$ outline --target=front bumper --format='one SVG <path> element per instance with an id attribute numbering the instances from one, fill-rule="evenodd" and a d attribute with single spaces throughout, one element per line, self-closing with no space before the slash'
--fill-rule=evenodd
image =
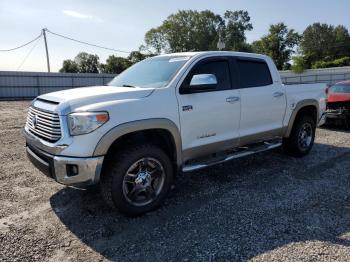
<path id="1" fill-rule="evenodd" d="M 33 164 L 36 167 L 47 176 L 62 184 L 72 186 L 83 186 L 95 184 L 99 182 L 104 156 L 94 157 L 75 157 L 59 156 L 48 153 L 37 147 L 38 141 L 33 144 L 33 137 L 24 130 L 24 134 L 26 139 L 26 149 L 28 158 Z"/>

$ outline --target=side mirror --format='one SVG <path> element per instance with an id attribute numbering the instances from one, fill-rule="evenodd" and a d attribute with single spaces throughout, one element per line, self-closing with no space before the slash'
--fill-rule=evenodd
<path id="1" fill-rule="evenodd" d="M 194 92 L 203 92 L 211 90 L 215 90 L 218 84 L 216 76 L 213 74 L 196 74 L 198 75 L 193 75 L 189 87 L 189 93 Z"/>

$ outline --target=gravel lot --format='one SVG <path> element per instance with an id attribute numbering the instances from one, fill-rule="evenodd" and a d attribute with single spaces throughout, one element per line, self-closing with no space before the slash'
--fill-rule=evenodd
<path id="1" fill-rule="evenodd" d="M 84 191 L 65 187 L 50 180 L 38 172 L 26 158 L 21 130 L 24 125 L 28 102 L 0 102 L 1 125 L 0 132 L 0 261 L 81 261 L 115 260 L 122 261 L 251 261 L 350 261 L 350 133 L 344 130 L 318 129 L 316 143 L 310 155 L 302 159 L 295 159 L 283 155 L 280 149 L 240 159 L 202 171 L 179 175 L 173 192 L 161 209 L 141 217 L 132 219 L 124 217 L 116 211 L 110 211 L 101 200 L 97 190 Z"/>

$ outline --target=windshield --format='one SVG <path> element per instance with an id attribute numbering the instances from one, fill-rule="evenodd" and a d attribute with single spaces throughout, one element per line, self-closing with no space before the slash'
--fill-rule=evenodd
<path id="1" fill-rule="evenodd" d="M 123 87 L 121 86 L 133 87 L 158 88 L 166 86 L 181 67 L 189 60 L 188 56 L 173 56 L 169 57 L 155 57 L 144 60 L 132 66 L 113 79 L 108 85 L 112 86 L 116 86 Z"/>
<path id="2" fill-rule="evenodd" d="M 330 90 L 333 93 L 350 93 L 350 85 L 335 85 L 331 87 Z"/>

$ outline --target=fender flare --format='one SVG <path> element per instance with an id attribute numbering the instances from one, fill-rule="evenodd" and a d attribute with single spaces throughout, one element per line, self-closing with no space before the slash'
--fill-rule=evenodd
<path id="1" fill-rule="evenodd" d="M 110 147 L 116 140 L 124 135 L 134 132 L 152 129 L 162 129 L 167 131 L 171 134 L 176 151 L 176 161 L 178 166 L 181 166 L 182 162 L 182 149 L 181 138 L 179 129 L 176 124 L 172 121 L 168 119 L 162 118 L 157 118 L 155 119 L 150 119 L 138 120 L 121 124 L 109 130 L 99 141 L 96 146 L 94 151 L 93 156 L 97 156 L 106 155 Z"/>
<path id="2" fill-rule="evenodd" d="M 307 106 L 313 106 L 316 108 L 317 114 L 316 118 L 317 117 L 316 121 L 318 121 L 320 116 L 318 115 L 320 114 L 319 109 L 319 104 L 317 100 L 313 99 L 304 99 L 306 100 L 299 101 L 296 105 L 292 113 L 291 114 L 288 124 L 287 128 L 286 126 L 286 131 L 284 137 L 289 137 L 291 133 L 295 120 L 297 115 L 301 109 Z M 317 122 L 316 123 L 317 125 Z"/>

